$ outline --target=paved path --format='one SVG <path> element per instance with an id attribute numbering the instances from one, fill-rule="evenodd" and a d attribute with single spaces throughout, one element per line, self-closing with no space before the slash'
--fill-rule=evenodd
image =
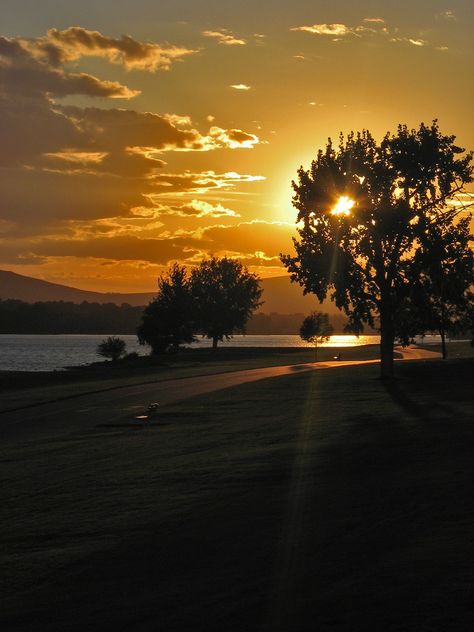
<path id="1" fill-rule="evenodd" d="M 436 359 L 441 359 L 441 353 L 420 348 L 415 345 L 411 345 L 404 348 L 400 346 L 395 347 L 395 352 L 396 351 L 402 354 L 404 360 Z"/>
<path id="2" fill-rule="evenodd" d="M 295 373 L 376 363 L 380 360 L 366 360 L 364 361 L 334 361 L 269 367 L 187 378 L 130 386 L 103 392 L 86 394 L 76 398 L 40 404 L 30 408 L 8 412 L 0 413 L 0 440 L 34 439 L 40 436 L 50 436 L 89 431 L 102 425 L 109 428 L 124 426 L 131 423 L 137 414 L 142 414 L 147 404 L 156 400 L 162 405 L 172 404 L 195 396 L 221 390 L 242 384 L 268 378 L 291 375 Z M 439 354 L 415 348 L 398 349 L 406 360 L 439 357 Z"/>

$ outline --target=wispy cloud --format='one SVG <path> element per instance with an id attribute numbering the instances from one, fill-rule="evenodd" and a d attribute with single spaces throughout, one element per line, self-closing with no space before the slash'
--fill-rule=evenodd
<path id="1" fill-rule="evenodd" d="M 235 37 L 229 30 L 225 29 L 220 30 L 216 31 L 207 30 L 202 32 L 203 36 L 217 40 L 219 44 L 232 46 L 235 45 L 245 45 L 247 42 L 243 39 Z"/>
<path id="2" fill-rule="evenodd" d="M 439 20 L 457 20 L 457 17 L 454 11 L 450 9 L 443 11 L 436 14 L 435 18 Z"/>
<path id="3" fill-rule="evenodd" d="M 380 24 L 384 24 L 385 22 L 384 18 L 378 17 L 367 17 L 363 19 L 363 22 L 367 23 Z"/>
<path id="4" fill-rule="evenodd" d="M 243 91 L 249 91 L 251 88 L 251 86 L 244 84 L 240 83 L 242 84 L 232 84 L 229 86 L 233 89 Z"/>
<path id="5" fill-rule="evenodd" d="M 292 31 L 306 32 L 318 36 L 330 36 L 333 42 L 338 42 L 351 36 L 359 39 L 366 38 L 381 38 L 392 43 L 403 43 L 418 47 L 430 46 L 429 42 L 423 38 L 411 35 L 402 35 L 399 28 L 390 28 L 386 23 L 384 18 L 378 17 L 366 17 L 360 25 L 350 26 L 342 23 L 305 25 L 291 28 Z M 295 58 L 301 59 L 303 56 L 295 54 Z"/>
<path id="6" fill-rule="evenodd" d="M 321 24 L 317 24 L 306 26 L 302 26 L 294 27 L 289 30 L 293 31 L 297 31 L 306 32 L 313 34 L 319 35 L 336 36 L 344 36 L 353 32 L 350 28 L 345 25 L 340 23 L 336 23 L 330 24 L 323 23 Z"/>
<path id="7" fill-rule="evenodd" d="M 214 205 L 205 201 L 193 199 L 189 204 L 185 204 L 172 206 L 162 206 L 158 211 L 158 216 L 165 215 L 175 215 L 183 217 L 206 218 L 204 217 L 214 218 L 231 217 L 238 218 L 241 216 L 234 211 L 225 207 L 219 203 Z"/>

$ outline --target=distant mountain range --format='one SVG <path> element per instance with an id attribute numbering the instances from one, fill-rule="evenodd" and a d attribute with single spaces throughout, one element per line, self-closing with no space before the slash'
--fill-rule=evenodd
<path id="1" fill-rule="evenodd" d="M 95 303 L 113 303 L 118 304 L 127 303 L 133 306 L 147 305 L 154 297 L 156 293 L 107 293 L 93 292 L 53 283 L 7 271 L 0 271 L 0 299 L 15 299 L 31 303 L 35 302 L 60 301 L 80 303 L 85 301 Z M 341 313 L 331 301 L 325 301 L 321 306 L 314 295 L 304 295 L 301 288 L 296 284 L 291 283 L 287 276 L 262 279 L 263 295 L 261 299 L 265 301 L 258 311 L 266 313 L 274 312 L 284 314 L 299 313 L 308 313 L 313 310 L 325 311 L 331 314 Z"/>

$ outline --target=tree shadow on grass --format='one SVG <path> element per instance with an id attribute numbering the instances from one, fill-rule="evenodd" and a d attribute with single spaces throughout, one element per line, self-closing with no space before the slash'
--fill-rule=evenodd
<path id="1" fill-rule="evenodd" d="M 399 368 L 399 375 L 400 379 L 384 382 L 384 386 L 390 398 L 408 414 L 420 421 L 429 422 L 442 418 L 467 421 L 468 417 L 460 408 L 459 404 L 473 402 L 472 389 L 472 379 L 474 364 L 472 358 L 463 361 L 451 362 L 419 362 L 407 364 Z"/>

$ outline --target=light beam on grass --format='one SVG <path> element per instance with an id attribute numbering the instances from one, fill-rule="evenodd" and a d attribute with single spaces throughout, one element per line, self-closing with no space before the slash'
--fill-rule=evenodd
<path id="1" fill-rule="evenodd" d="M 293 620 L 293 605 L 295 601 L 297 586 L 298 558 L 305 553 L 302 549 L 303 519 L 312 484 L 312 463 L 311 436 L 313 429 L 313 422 L 317 417 L 317 411 L 314 405 L 318 405 L 319 399 L 314 396 L 319 372 L 315 371 L 308 375 L 308 386 L 306 400 L 302 417 L 299 422 L 297 434 L 295 438 L 295 451 L 289 481 L 286 510 L 283 516 L 279 547 L 277 552 L 274 576 L 275 583 L 269 599 L 269 610 L 267 618 L 270 630 L 290 630 Z"/>

